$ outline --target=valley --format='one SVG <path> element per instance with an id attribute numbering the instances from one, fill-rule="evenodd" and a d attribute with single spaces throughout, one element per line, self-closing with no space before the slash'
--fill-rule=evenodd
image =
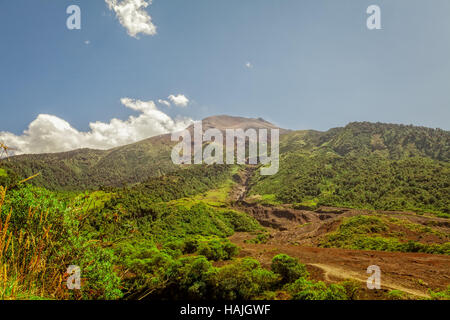
<path id="1" fill-rule="evenodd" d="M 321 132 L 312 130 L 294 131 L 280 129 L 280 171 L 271 176 L 260 175 L 260 165 L 174 165 L 170 159 L 171 147 L 170 135 L 164 135 L 110 150 L 75 150 L 67 153 L 24 155 L 0 160 L 0 267 L 9 271 L 0 277 L 0 294 L 2 298 L 48 299 L 253 300 L 347 300 L 450 299 L 450 279 L 450 135 L 447 131 L 419 127 L 363 122 Z M 262 119 L 216 116 L 203 120 L 203 129 L 214 128 L 272 129 L 277 127 Z M 79 266 L 82 274 L 81 290 L 68 291 L 65 284 L 69 264 Z M 381 289 L 369 290 L 366 285 L 367 267 L 377 265 L 381 271 Z"/>
<path id="2" fill-rule="evenodd" d="M 361 283 L 366 298 L 373 298 L 384 294 L 379 292 L 374 292 L 364 287 L 368 277 L 366 270 L 369 265 L 378 265 L 382 271 L 382 292 L 386 293 L 392 290 L 399 290 L 414 297 L 429 297 L 428 291 L 429 287 L 445 289 L 450 280 L 450 257 L 419 253 L 367 251 L 318 247 L 322 238 L 338 228 L 344 218 L 365 215 L 371 216 L 376 215 L 398 219 L 426 226 L 432 224 L 438 226 L 440 231 L 447 235 L 446 242 L 450 233 L 450 223 L 447 219 L 437 218 L 433 216 L 419 216 L 410 212 L 395 212 L 359 210 L 344 208 L 321 207 L 315 211 L 294 209 L 289 206 L 270 206 L 245 202 L 245 196 L 247 192 L 250 168 L 241 174 L 242 178 L 241 183 L 236 184 L 230 194 L 230 200 L 236 208 L 254 217 L 268 231 L 268 239 L 262 243 L 251 243 L 254 235 L 247 233 L 237 233 L 230 237 L 231 241 L 242 248 L 241 257 L 250 256 L 258 260 L 262 266 L 269 267 L 272 259 L 275 255 L 282 253 L 287 254 L 298 259 L 305 264 L 315 280 L 331 283 L 351 279 Z M 439 239 L 430 239 L 430 243 Z"/>

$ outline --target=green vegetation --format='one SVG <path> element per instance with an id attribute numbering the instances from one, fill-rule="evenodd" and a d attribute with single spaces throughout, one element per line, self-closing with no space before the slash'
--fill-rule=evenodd
<path id="1" fill-rule="evenodd" d="M 256 176 L 252 182 L 251 194 L 258 194 L 275 196 L 279 202 L 284 203 L 302 204 L 307 207 L 313 207 L 318 204 L 341 207 L 387 210 L 406 210 L 418 212 L 430 212 L 438 214 L 448 214 L 450 209 L 450 200 L 446 195 L 450 193 L 450 184 L 448 178 L 450 174 L 450 164 L 423 158 L 411 158 L 395 161 L 376 156 L 365 158 L 349 156 L 342 157 L 334 154 L 314 154 L 310 155 L 290 153 L 281 158 L 280 171 L 274 176 Z"/>
<path id="2" fill-rule="evenodd" d="M 269 240 L 270 236 L 270 235 L 267 231 L 263 230 L 256 233 L 256 237 L 244 241 L 247 243 L 259 244 L 263 244 L 265 243 Z"/>
<path id="3" fill-rule="evenodd" d="M 153 178 L 146 183 L 131 188 L 86 192 L 77 195 L 72 193 L 56 193 L 43 188 L 26 185 L 19 186 L 5 194 L 2 203 L 2 220 L 9 228 L 3 228 L 7 242 L 2 247 L 2 267 L 12 271 L 0 281 L 2 298 L 44 299 L 116 299 L 124 296 L 149 295 L 149 290 L 157 292 L 158 297 L 171 296 L 175 285 L 180 297 L 197 297 L 190 285 L 190 281 L 197 282 L 192 272 L 202 272 L 201 265 L 211 266 L 210 261 L 231 260 L 240 250 L 226 238 L 238 230 L 256 232 L 261 229 L 257 222 L 245 214 L 226 208 L 217 208 L 205 202 L 180 197 L 197 194 L 221 185 L 233 173 L 227 166 L 185 169 L 162 178 Z M 82 271 L 83 282 L 81 291 L 64 290 L 65 272 L 68 265 L 79 265 Z M 42 241 L 35 244 L 32 250 L 18 250 L 28 238 Z M 44 264 L 43 269 L 30 268 L 29 275 L 16 270 L 27 269 L 30 263 L 34 266 Z M 179 277 L 187 277 L 183 283 Z M 226 281 L 220 277 L 217 281 Z M 199 256 L 185 257 L 192 254 Z"/>
<path id="4" fill-rule="evenodd" d="M 120 189 L 108 188 L 103 189 L 116 194 L 107 205 L 109 209 L 120 207 L 119 211 L 126 216 L 130 216 L 141 217 L 155 214 L 149 206 L 151 203 L 164 202 L 197 195 L 222 185 L 229 177 L 232 172 L 232 168 L 227 166 L 215 165 L 211 166 L 193 166 L 189 168 L 176 171 L 161 177 L 151 178 L 145 182 L 133 187 Z"/>
<path id="5" fill-rule="evenodd" d="M 137 276 L 130 281 L 134 281 L 134 288 L 135 294 L 129 297 L 137 297 L 199 300 L 204 299 L 235 300 L 262 299 L 276 296 L 277 292 L 283 291 L 295 299 L 311 300 L 315 299 L 342 300 L 351 298 L 346 289 L 343 285 L 325 285 L 324 283 L 308 280 L 308 274 L 304 270 L 304 266 L 287 256 L 282 257 L 278 256 L 272 262 L 273 267 L 279 265 L 280 260 L 289 262 L 287 268 L 282 268 L 283 273 L 287 271 L 290 276 L 297 275 L 288 282 L 279 273 L 261 268 L 259 262 L 250 258 L 238 259 L 222 267 L 214 267 L 205 257 L 199 256 L 182 257 L 178 259 L 174 259 L 153 247 L 148 249 L 146 256 L 142 250 L 139 259 L 126 253 L 125 264 L 127 269 Z M 136 281 L 140 281 L 139 285 Z"/>
<path id="6" fill-rule="evenodd" d="M 446 131 L 410 126 L 364 123 L 352 123 L 344 128 L 336 128 L 323 133 L 312 131 L 294 132 L 281 137 L 280 171 L 274 176 L 261 176 L 257 173 L 252 180 L 250 196 L 268 199 L 273 203 L 286 203 L 313 208 L 319 205 L 369 209 L 392 210 L 407 210 L 417 212 L 431 212 L 443 217 L 449 217 L 450 204 L 448 195 L 450 191 L 450 134 Z"/>
<path id="7" fill-rule="evenodd" d="M 312 131 L 314 130 L 293 132 L 282 137 L 280 149 L 281 153 L 296 152 L 310 152 L 320 150 L 324 152 L 331 152 L 341 156 L 351 156 L 364 157 L 375 154 L 394 160 L 398 160 L 411 157 L 423 157 L 446 162 L 450 161 L 450 135 L 448 131 L 407 125 L 361 122 L 353 122 L 342 128 L 334 128 L 324 132 Z"/>
<path id="8" fill-rule="evenodd" d="M 387 295 L 389 300 L 406 300 L 406 295 L 403 291 L 399 290 L 390 290 Z"/>
<path id="9" fill-rule="evenodd" d="M 160 177 L 155 178 L 151 178 L 145 182 L 131 188 L 126 196 L 128 197 L 144 195 L 147 201 L 155 202 L 168 201 L 197 195 L 223 185 L 227 182 L 233 171 L 232 166 L 218 165 L 198 166 L 194 165 L 187 168 L 172 172 Z"/>
<path id="10" fill-rule="evenodd" d="M 295 281 L 296 279 L 308 277 L 308 273 L 305 266 L 301 264 L 299 264 L 297 260 L 285 254 L 280 254 L 275 256 L 272 261 L 271 270 L 275 273 L 280 275 L 282 283 L 289 283 Z"/>
<path id="11" fill-rule="evenodd" d="M 311 281 L 304 278 L 300 278 L 290 285 L 287 290 L 292 294 L 293 299 L 298 300 L 347 300 L 349 299 L 343 286 L 334 284 L 327 285 L 321 281 L 317 282 Z"/>
<path id="12" fill-rule="evenodd" d="M 233 244 L 228 240 L 211 239 L 213 240 L 201 241 L 198 247 L 197 254 L 205 256 L 209 260 L 217 261 L 220 260 L 228 260 L 237 255 L 239 250 L 237 246 Z"/>
<path id="13" fill-rule="evenodd" d="M 6 168 L 0 168 L 0 185 L 3 186 L 10 186 L 16 184 L 18 181 L 19 183 L 19 177 L 13 170 Z"/>
<path id="14" fill-rule="evenodd" d="M 437 291 L 429 290 L 429 294 L 430 294 L 432 300 L 450 300 L 450 285 L 448 285 L 446 289 L 441 291 Z"/>
<path id="15" fill-rule="evenodd" d="M 114 272 L 114 259 L 111 250 L 102 247 L 87 234 L 83 232 L 81 225 L 82 216 L 76 211 L 70 209 L 68 205 L 63 199 L 44 189 L 25 185 L 8 192 L 0 186 L 0 268 L 4 271 L 0 278 L 0 299 L 38 299 L 42 298 L 51 299 L 85 298 L 96 299 L 116 299 L 121 297 L 122 293 L 119 287 L 120 280 Z M 77 265 L 84 270 L 84 282 L 83 289 L 78 292 L 72 292 L 64 289 L 65 272 L 69 265 Z"/>
<path id="16" fill-rule="evenodd" d="M 5 299 L 227 299 L 256 299 L 341 300 L 358 298 L 360 285 L 351 281 L 329 284 L 311 279 L 305 265 L 285 254 L 274 255 L 269 269 L 263 267 L 257 260 L 247 257 L 228 238 L 236 232 L 248 232 L 255 237 L 246 243 L 265 244 L 271 235 L 252 217 L 236 209 L 228 198 L 240 166 L 198 165 L 174 166 L 170 159 L 171 143 L 166 135 L 108 151 L 80 150 L 58 154 L 21 156 L 0 162 L 0 298 Z M 447 131 L 408 126 L 361 123 L 353 123 L 343 128 L 332 129 L 326 132 L 308 131 L 289 132 L 281 137 L 281 160 L 279 173 L 272 176 L 260 176 L 257 169 L 251 179 L 249 199 L 262 204 L 289 204 L 296 209 L 313 210 L 322 205 L 383 210 L 407 210 L 419 213 L 433 213 L 441 217 L 450 218 L 450 195 L 449 135 Z M 352 249 L 450 254 L 448 236 L 432 225 L 421 225 L 398 219 L 371 214 L 345 218 L 337 230 L 326 235 L 319 246 Z M 82 291 L 70 291 L 65 289 L 66 271 L 69 265 L 81 266 L 82 274 Z M 449 289 L 430 293 L 431 299 L 449 299 Z M 391 291 L 386 298 L 404 299 L 403 292 Z M 437 240 L 433 243 L 407 237 L 421 235 Z M 18 182 L 38 172 L 42 173 L 27 184 Z M 298 225 L 298 231 L 309 224 Z"/>
<path id="17" fill-rule="evenodd" d="M 271 270 L 265 270 L 255 259 L 234 259 L 239 249 L 225 238 L 237 230 L 259 232 L 260 226 L 246 215 L 230 209 L 214 207 L 197 200 L 182 199 L 169 202 L 154 202 L 149 204 L 149 214 L 137 216 L 128 212 L 121 212 L 121 203 L 116 199 L 125 199 L 116 194 L 103 192 L 83 193 L 73 198 L 57 194 L 41 188 L 25 185 L 8 193 L 2 203 L 2 225 L 9 224 L 6 235 L 14 245 L 3 245 L 2 267 L 12 271 L 0 283 L 2 298 L 43 299 L 114 299 L 121 298 L 194 299 L 256 299 L 275 296 L 278 291 L 292 292 L 292 297 L 310 299 L 322 297 L 329 299 L 347 298 L 340 287 L 329 286 L 309 280 L 305 266 L 287 255 L 278 255 L 273 258 Z M 82 270 L 83 283 L 81 292 L 64 290 L 65 269 L 72 264 L 80 266 Z M 23 242 L 31 238 L 39 240 L 32 250 L 22 250 Z M 291 287 L 299 278 L 308 283 L 308 287 Z M 214 267 L 210 261 L 229 260 L 223 267 Z M 26 274 L 14 270 L 26 269 L 33 266 Z M 18 215 L 9 215 L 12 207 Z M 300 292 L 308 291 L 308 295 Z"/>
<path id="18" fill-rule="evenodd" d="M 103 186 L 121 187 L 128 184 L 133 184 L 145 181 L 150 177 L 157 177 L 176 170 L 177 166 L 172 163 L 170 156 L 171 149 L 173 144 L 170 140 L 170 135 L 163 138 L 157 137 L 110 150 L 101 150 L 81 149 L 68 152 L 51 154 L 23 155 L 6 160 L 0 160 L 1 166 L 13 170 L 19 177 L 29 177 L 39 172 L 42 174 L 31 182 L 35 185 L 52 190 L 79 191 L 99 189 Z"/>
<path id="19" fill-rule="evenodd" d="M 429 298 L 425 298 L 425 300 L 450 300 L 450 286 L 447 286 L 447 288 L 443 290 L 439 291 L 428 290 Z M 392 300 L 410 300 L 415 298 L 410 295 L 400 290 L 392 290 L 387 293 L 387 299 Z"/>
<path id="20" fill-rule="evenodd" d="M 361 250 L 395 251 L 404 252 L 419 252 L 441 254 L 450 254 L 450 242 L 442 244 L 426 244 L 415 241 L 400 241 L 395 234 L 389 233 L 389 225 L 379 217 L 360 215 L 353 217 L 344 219 L 338 230 L 327 235 L 320 245 L 323 247 L 331 247 Z"/>

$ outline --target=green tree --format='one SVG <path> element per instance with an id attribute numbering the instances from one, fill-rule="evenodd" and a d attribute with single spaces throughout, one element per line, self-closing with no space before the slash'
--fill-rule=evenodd
<path id="1" fill-rule="evenodd" d="M 295 281 L 296 279 L 308 277 L 308 273 L 306 269 L 305 265 L 299 263 L 298 260 L 285 254 L 279 254 L 272 259 L 271 270 L 275 273 L 281 275 L 281 283 L 289 283 Z"/>

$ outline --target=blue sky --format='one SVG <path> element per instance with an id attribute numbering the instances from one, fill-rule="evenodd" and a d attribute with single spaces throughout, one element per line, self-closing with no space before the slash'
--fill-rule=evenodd
<path id="1" fill-rule="evenodd" d="M 103 0 L 6 0 L 0 2 L 0 105 L 1 111 L 0 130 L 19 136 L 42 113 L 67 121 L 76 130 L 87 133 L 91 122 L 109 123 L 113 117 L 125 121 L 132 115 L 138 117 L 141 111 L 125 108 L 121 99 L 126 97 L 143 101 L 155 101 L 157 108 L 173 120 L 177 116 L 199 119 L 212 115 L 224 114 L 264 118 L 286 128 L 324 130 L 354 121 L 375 121 L 411 124 L 449 129 L 450 107 L 450 1 L 446 0 L 370 0 L 305 0 L 155 0 L 145 10 L 158 30 L 156 35 L 139 35 L 139 39 L 132 37 Z M 368 30 L 366 26 L 366 9 L 371 3 L 381 6 L 382 30 Z M 66 8 L 73 3 L 81 7 L 82 30 L 67 30 L 66 25 Z M 182 94 L 190 100 L 187 107 L 168 107 L 156 103 L 158 99 L 166 99 L 171 95 Z"/>

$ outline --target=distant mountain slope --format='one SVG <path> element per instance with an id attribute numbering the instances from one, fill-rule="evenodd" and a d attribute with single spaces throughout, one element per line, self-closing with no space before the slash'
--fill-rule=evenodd
<path id="1" fill-rule="evenodd" d="M 14 172 L 21 177 L 27 177 L 41 171 L 41 175 L 33 180 L 34 184 L 57 190 L 74 190 L 93 189 L 103 186 L 117 186 L 142 182 L 151 177 L 156 177 L 179 169 L 172 162 L 170 157 L 172 148 L 175 143 L 170 140 L 170 134 L 154 137 L 132 144 L 108 150 L 99 150 L 81 149 L 63 153 L 15 156 L 0 162 L 1 166 Z M 275 179 L 294 170 L 298 175 L 306 165 L 300 161 L 303 155 L 319 157 L 321 163 L 331 165 L 337 157 L 355 157 L 359 159 L 374 156 L 390 160 L 396 160 L 414 157 L 420 157 L 448 163 L 450 158 L 450 133 L 444 130 L 402 125 L 363 122 L 361 123 L 352 123 L 342 128 L 336 128 L 323 132 L 311 130 L 295 131 L 280 129 L 280 149 L 282 161 L 279 174 L 274 177 L 268 177 L 260 179 L 270 184 Z M 222 115 L 203 119 L 203 130 L 210 128 L 217 128 L 221 130 L 237 128 L 261 128 L 272 129 L 278 127 L 262 119 L 254 119 Z M 305 172 L 304 180 L 297 181 L 305 186 L 311 178 L 310 173 Z M 283 183 L 279 190 L 293 186 Z"/>
<path id="2" fill-rule="evenodd" d="M 170 160 L 170 137 L 156 137 L 133 144 L 105 151 L 99 150 L 81 149 L 64 153 L 29 155 L 22 155 L 1 161 L 3 166 L 12 170 L 22 177 L 30 176 L 38 172 L 42 174 L 33 180 L 33 184 L 52 189 L 78 190 L 94 188 L 101 186 L 119 186 L 125 183 L 134 183 L 142 181 L 150 176 L 155 176 L 171 170 L 173 166 Z"/>
<path id="3" fill-rule="evenodd" d="M 297 204 L 301 206 L 310 206 L 323 205 L 388 210 L 409 210 L 419 212 L 433 212 L 446 215 L 450 213 L 450 164 L 449 160 L 450 132 L 442 130 L 411 126 L 363 122 L 365 123 L 352 123 L 343 128 L 335 128 L 326 132 L 308 131 L 296 131 L 281 137 L 281 146 L 280 171 L 274 176 L 259 176 L 257 170 L 251 182 L 249 195 L 264 201 Z"/>
<path id="4" fill-rule="evenodd" d="M 206 130 L 210 128 L 215 128 L 220 130 L 231 129 L 241 129 L 246 130 L 251 128 L 260 129 L 280 129 L 280 133 L 282 134 L 290 132 L 290 130 L 283 129 L 278 127 L 271 123 L 261 118 L 256 118 L 258 119 L 251 118 L 237 117 L 225 115 L 221 115 L 217 116 L 214 116 L 203 119 L 202 122 L 203 130 Z"/>
<path id="5" fill-rule="evenodd" d="M 361 122 L 353 122 L 342 128 L 334 128 L 324 132 L 320 132 L 311 130 L 301 131 L 296 131 L 284 136 L 281 140 L 281 144 L 280 149 L 282 153 L 298 151 L 331 151 L 342 156 L 344 155 L 353 154 L 360 156 L 374 154 L 393 159 L 400 159 L 405 157 L 418 156 L 428 157 L 435 160 L 450 161 L 450 132 L 445 130 L 407 125 Z"/>
<path id="6" fill-rule="evenodd" d="M 103 186 L 120 186 L 124 184 L 132 184 L 142 182 L 151 177 L 159 176 L 179 168 L 171 162 L 171 149 L 176 142 L 172 142 L 170 134 L 165 134 L 127 145 L 108 150 L 99 150 L 81 149 L 68 152 L 51 154 L 24 155 L 16 156 L 0 162 L 1 166 L 12 170 L 21 177 L 27 177 L 41 171 L 41 175 L 33 180 L 33 184 L 56 190 L 74 190 L 93 189 Z M 262 119 L 254 119 L 221 115 L 207 118 L 202 121 L 204 130 L 211 128 L 216 128 L 222 130 L 229 128 L 261 128 L 272 129 L 277 127 Z M 289 131 L 281 129 L 282 133 Z"/>

